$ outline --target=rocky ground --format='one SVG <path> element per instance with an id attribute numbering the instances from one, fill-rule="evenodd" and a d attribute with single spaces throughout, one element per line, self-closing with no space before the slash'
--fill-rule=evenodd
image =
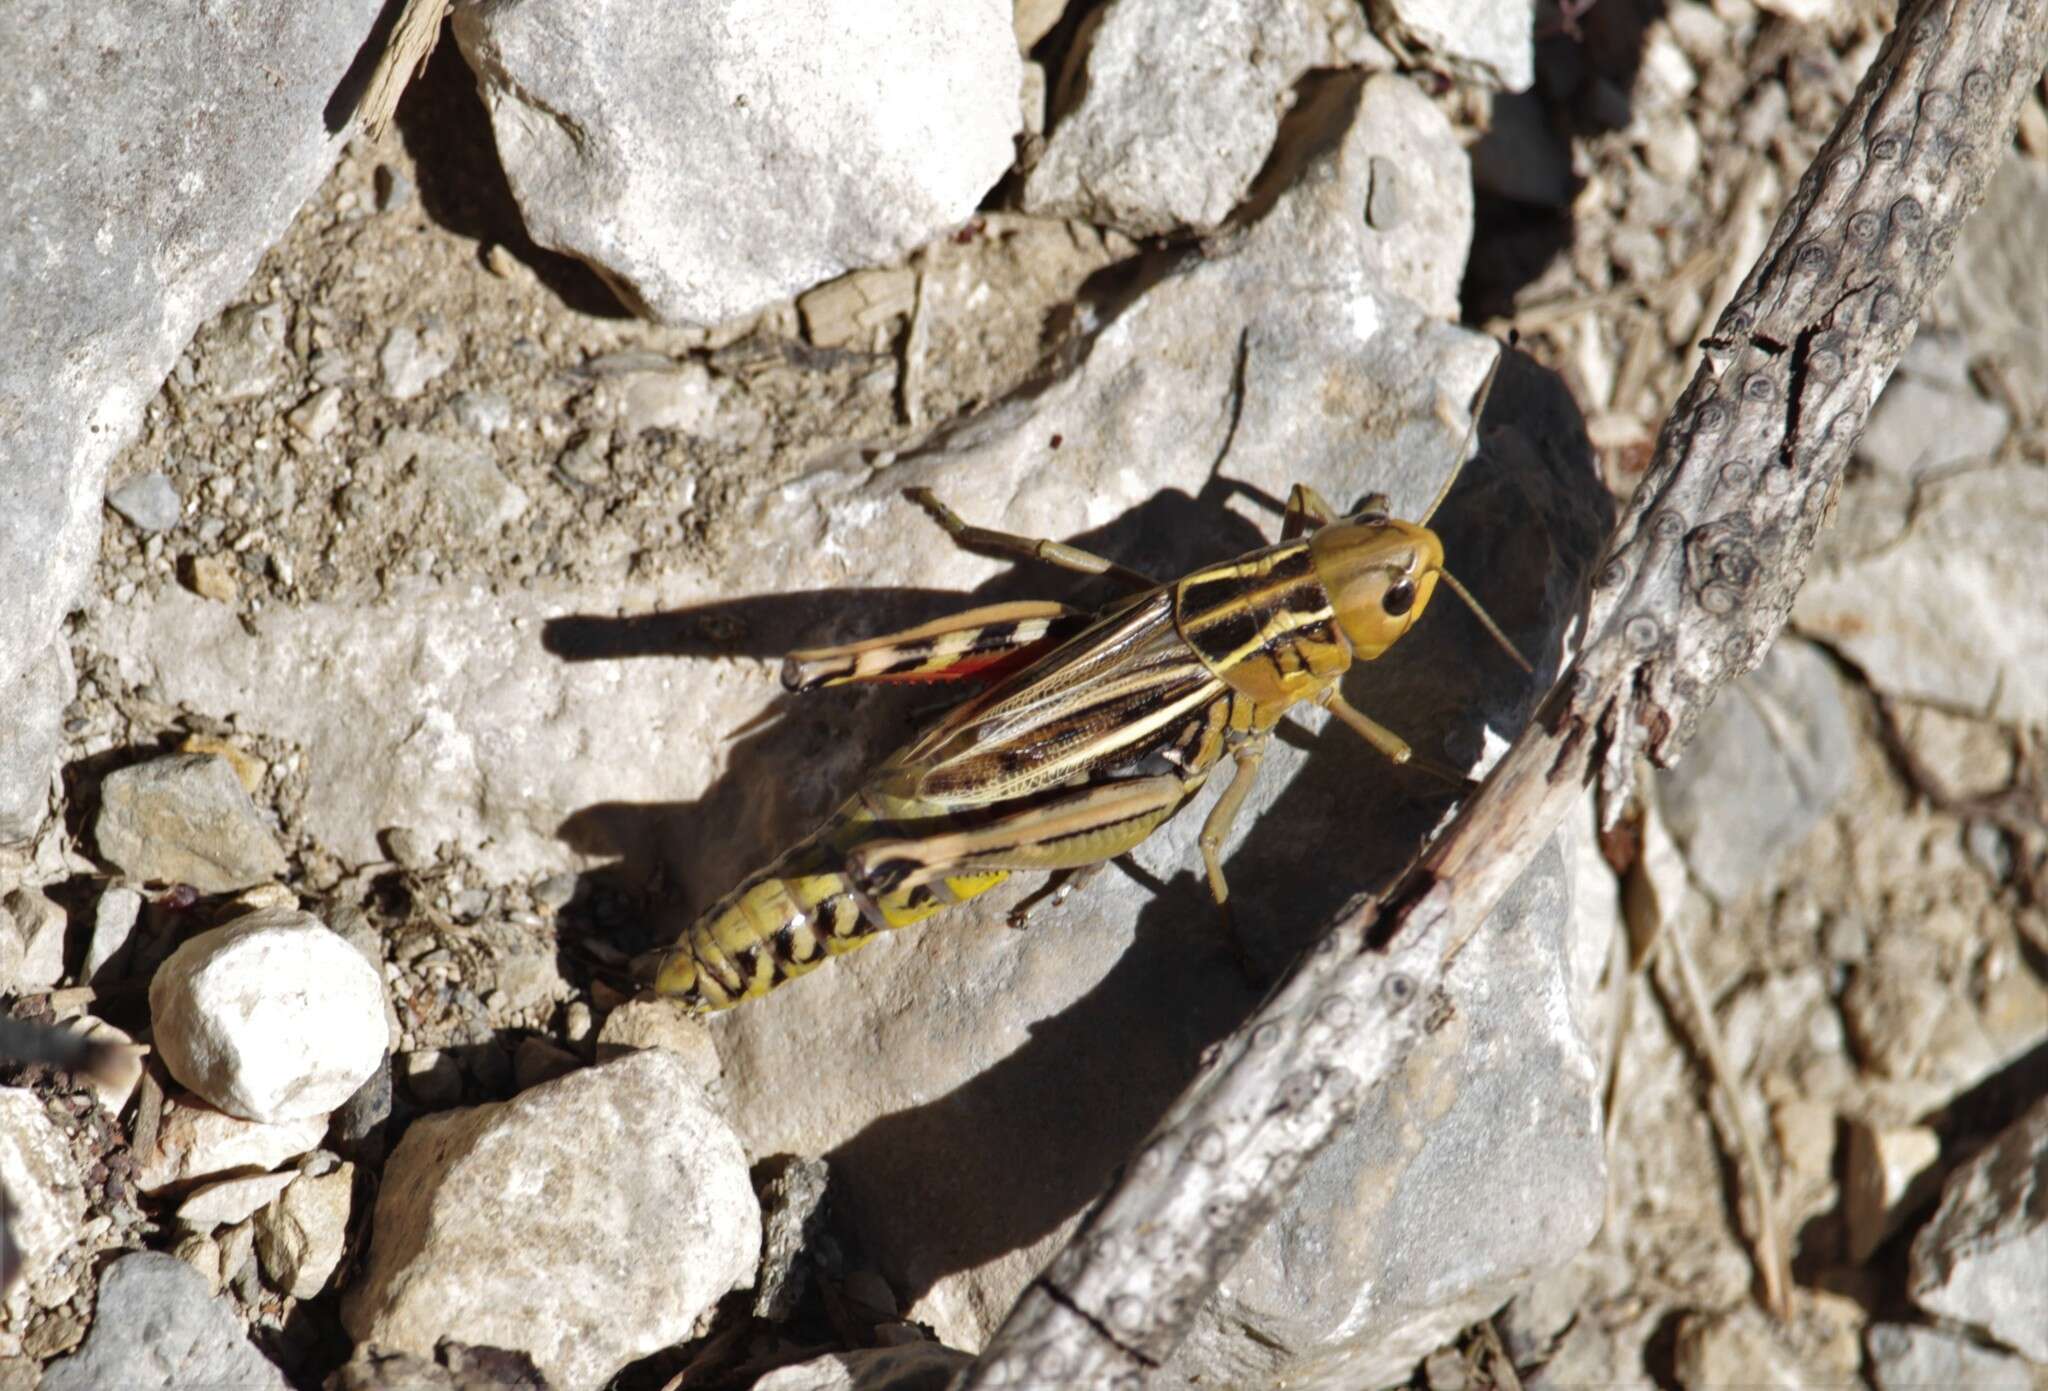
<path id="1" fill-rule="evenodd" d="M 1448 809 L 1443 781 L 1389 766 L 1320 716 L 1275 747 L 1227 858 L 1246 971 L 1199 883 L 1195 812 L 1014 932 L 1011 887 L 706 1023 L 634 995 L 626 966 L 821 818 L 933 708 L 928 693 L 781 695 L 780 654 L 1018 596 L 1100 600 L 1101 584 L 961 553 L 900 492 L 928 485 L 974 521 L 1074 542 L 1161 577 L 1262 544 L 1293 481 L 1420 516 L 1449 475 L 1497 336 L 1522 335 L 1436 523 L 1453 568 L 1540 668 L 1525 680 L 1452 600 L 1345 690 L 1435 762 L 1483 767 L 1567 658 L 1581 586 L 1698 349 L 1890 24 L 1874 0 L 1582 0 L 1447 22 L 1420 1 L 1227 0 L 1193 23 L 1182 1 L 846 4 L 772 24 L 465 8 L 381 138 L 319 123 L 342 72 L 309 83 L 294 140 L 259 138 L 294 83 L 221 102 L 214 159 L 293 158 L 259 199 L 211 164 L 204 211 L 128 210 L 159 233 L 160 303 L 110 296 L 90 348 L 47 371 L 53 423 L 17 404 L 20 495 L 0 556 L 45 555 L 0 646 L 22 712 L 0 768 L 0 981 L 11 1016 L 120 1044 L 86 1077 L 38 1061 L 0 1072 L 0 1184 L 16 1271 L 0 1305 L 0 1385 L 939 1387 L 977 1349 L 1193 1071 L 1334 907 L 1393 872 Z M 1788 632 L 1618 829 L 1567 828 L 1459 961 L 1444 1028 L 1313 1170 L 1212 1300 L 1162 1383 L 1210 1386 L 2048 1385 L 2048 550 L 2048 89 L 2042 89 L 1865 441 Z M 347 36 L 289 32 L 324 63 L 369 50 L 369 15 Z M 30 442 L 73 471 L 32 474 Z"/>

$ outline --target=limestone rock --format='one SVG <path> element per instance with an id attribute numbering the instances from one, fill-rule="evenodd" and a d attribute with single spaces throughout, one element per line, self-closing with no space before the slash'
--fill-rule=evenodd
<path id="1" fill-rule="evenodd" d="M 453 29 L 490 109 L 499 154 L 534 240 L 589 261 L 636 311 L 664 322 L 715 324 L 751 312 L 856 266 L 884 263 L 966 219 L 1012 161 L 1021 64 L 1006 0 L 727 0 L 675 10 L 616 0 L 499 0 L 456 9 Z"/>
<path id="2" fill-rule="evenodd" d="M 41 1383 L 42 1391 L 97 1391 L 117 1387 L 233 1387 L 240 1391 L 290 1391 L 289 1381 L 250 1342 L 230 1305 L 212 1295 L 204 1275 L 173 1255 L 144 1251 L 123 1256 L 105 1269 L 91 1331 L 80 1351 L 48 1366 Z"/>
<path id="3" fill-rule="evenodd" d="M 7 635 L 0 629 L 0 706 L 11 712 L 9 738 L 0 741 L 0 845 L 29 841 L 43 825 L 50 801 L 52 767 L 62 738 L 61 719 L 77 687 L 67 641 L 50 641 L 40 652 L 25 656 L 9 652 Z M 10 519 L 0 518 L 0 558 L 7 552 Z M 8 664 L 19 668 L 9 673 Z"/>
<path id="4" fill-rule="evenodd" d="M 2040 1383 L 2033 1370 L 2021 1359 L 2000 1354 L 1970 1341 L 1936 1329 L 1902 1324 L 1875 1324 L 1867 1331 L 1866 1340 L 1872 1377 L 1878 1391 L 1932 1391 L 1936 1388 L 1968 1388 L 1972 1391 L 2035 1391 Z"/>
<path id="5" fill-rule="evenodd" d="M 718 1079 L 720 1067 L 717 1050 L 702 1019 L 684 1014 L 676 1001 L 653 998 L 626 1001 L 610 1012 L 598 1033 L 596 1047 L 600 1062 L 630 1050 L 662 1048 L 684 1059 L 701 1085 L 710 1086 Z"/>
<path id="6" fill-rule="evenodd" d="M 895 1347 L 863 1349 L 838 1352 L 775 1370 L 754 1382 L 751 1391 L 943 1391 L 972 1360 L 968 1354 L 935 1343 L 921 1342 Z"/>
<path id="7" fill-rule="evenodd" d="M 2039 543 L 2048 526 L 2048 471 L 2023 463 L 1980 469 L 1921 485 L 1899 539 L 1816 569 L 1798 595 L 1792 617 L 1801 630 L 1841 648 L 1885 694 L 1978 711 L 2006 722 L 2048 721 L 2048 664 L 2039 659 L 2048 646 L 2048 610 L 2014 597 L 2048 592 L 2048 548 Z"/>
<path id="8" fill-rule="evenodd" d="M 1291 225 L 1311 240 L 1336 207 L 1349 203 L 1354 218 L 1363 211 L 1355 252 L 1370 284 L 1415 303 L 1427 313 L 1450 322 L 1459 318 L 1461 284 L 1473 235 L 1474 206 L 1469 161 L 1447 119 L 1410 79 L 1390 73 L 1366 78 L 1344 73 L 1315 83 L 1290 121 L 1293 143 L 1278 156 L 1295 184 L 1266 217 L 1265 235 L 1282 236 Z"/>
<path id="9" fill-rule="evenodd" d="M 1535 81 L 1533 36 L 1537 21 L 1536 0 L 1372 0 L 1368 7 L 1376 30 L 1395 50 L 1461 78 L 1512 91 L 1528 89 Z"/>
<path id="10" fill-rule="evenodd" d="M 1680 764 L 1659 783 L 1659 804 L 1698 881 L 1717 898 L 1730 902 L 1767 880 L 1778 859 L 1807 835 L 1847 789 L 1851 770 L 1852 734 L 1839 683 L 1827 658 L 1809 645 L 1781 637 L 1760 666 L 1710 707 Z"/>
<path id="11" fill-rule="evenodd" d="M 1903 1222 L 1913 1208 L 1931 1196 L 1941 1144 L 1936 1133 L 1922 1126 L 1888 1128 L 1857 1120 L 1849 1125 L 1843 1203 L 1850 1262 L 1860 1264 L 1868 1260 L 1882 1242 Z"/>
<path id="12" fill-rule="evenodd" d="M 1937 326 L 1953 330 L 1979 354 L 1990 354 L 2005 362 L 2037 402 L 2048 400 L 2048 266 L 2030 234 L 2048 214 L 2048 167 L 2036 158 L 2002 161 L 1989 186 L 1983 205 L 1959 230 L 1953 267 L 1930 301 L 1929 328 Z"/>
<path id="13" fill-rule="evenodd" d="M 333 1275 L 343 1255 L 352 1201 L 355 1165 L 343 1163 L 324 1173 L 303 1172 L 255 1218 L 256 1247 L 266 1278 L 274 1288 L 302 1300 L 319 1294 Z"/>
<path id="14" fill-rule="evenodd" d="M 2048 1363 L 2048 1320 L 2043 1320 L 2043 1273 L 2048 1271 L 2048 1099 L 2037 1103 L 1989 1146 L 1951 1174 L 1944 1186 L 1939 1209 L 1913 1240 L 1908 1294 L 1925 1311 L 1979 1328 L 2036 1363 Z"/>
<path id="15" fill-rule="evenodd" d="M 86 1215 L 86 1198 L 78 1163 L 64 1134 L 48 1116 L 42 1100 L 26 1088 L 0 1088 L 0 1190 L 7 1204 L 6 1235 L 19 1262 L 19 1284 L 0 1290 L 0 1357 L 31 1307 L 60 1305 L 70 1298 L 83 1275 L 80 1229 Z"/>
<path id="16" fill-rule="evenodd" d="M 174 1077 L 224 1110 L 251 1120 L 282 1122 L 323 1115 L 341 1106 L 380 1065 L 387 1041 L 382 977 L 354 948 L 310 914 L 280 907 L 247 915 L 185 942 L 158 970 L 149 989 L 155 1044 Z"/>
<path id="17" fill-rule="evenodd" d="M 146 1193 L 175 1188 L 236 1170 L 268 1170 L 315 1147 L 325 1128 L 325 1118 L 319 1115 L 275 1124 L 247 1120 L 227 1114 L 188 1094 L 175 1092 L 166 1101 L 154 1148 L 138 1155 L 137 1186 Z"/>
<path id="18" fill-rule="evenodd" d="M 13 932 L 21 947 L 20 960 L 11 988 L 21 994 L 52 988 L 63 979 L 67 918 L 63 909 L 38 889 L 18 888 L 5 895 L 4 904 Z M 8 922 L 0 919 L 0 930 L 7 929 Z"/>
<path id="19" fill-rule="evenodd" d="M 1687 1314 L 1678 1325 L 1674 1359 L 1678 1384 L 1688 1387 L 1784 1388 L 1791 1391 L 1797 1388 L 1841 1383 L 1825 1375 L 1788 1342 L 1786 1335 L 1755 1307 L 1741 1306 L 1721 1314 Z"/>
<path id="20" fill-rule="evenodd" d="M 1894 375 L 1877 402 L 1857 447 L 1857 456 L 1883 473 L 1907 480 L 1989 460 L 2001 444 L 2012 422 L 2005 408 L 1980 396 L 1971 386 L 1940 384 L 1903 371 Z"/>
<path id="21" fill-rule="evenodd" d="M 240 1222 L 276 1198 L 294 1178 L 290 1173 L 274 1173 L 227 1179 L 203 1185 L 185 1197 L 176 1210 L 177 1221 L 183 1226 L 199 1232 L 210 1232 L 219 1227 Z"/>
<path id="22" fill-rule="evenodd" d="M 1024 185 L 1024 207 L 1042 216 L 1078 216 L 1143 238 L 1185 229 L 1208 231 L 1219 225 L 1244 196 L 1266 160 L 1280 125 L 1284 95 L 1314 60 L 1308 7 L 1295 0 L 1226 0 L 1206 5 L 1195 24 L 1181 0 L 1116 0 L 1093 17 L 1085 37 L 1076 44 L 1060 89 L 1081 94 L 1073 108 L 1059 112 L 1042 156 Z"/>
<path id="23" fill-rule="evenodd" d="M 410 428 L 388 431 L 379 450 L 387 460 L 402 467 L 402 498 L 394 505 L 405 513 L 437 514 L 452 534 L 485 543 L 524 514 L 530 502 L 526 492 L 506 478 L 496 465 L 488 446 L 474 441 L 454 440 Z"/>
<path id="24" fill-rule="evenodd" d="M 1067 0 L 1015 0 L 1013 14 L 1013 27 L 1020 50 L 1028 51 L 1057 25 L 1066 8 Z"/>
<path id="25" fill-rule="evenodd" d="M 138 530 L 151 534 L 169 531 L 182 517 L 182 502 L 169 477 L 159 471 L 136 475 L 108 492 L 107 504 Z"/>
<path id="26" fill-rule="evenodd" d="M 1223 1281 L 1170 1366 L 1196 1384 L 1255 1385 L 1287 1380 L 1321 1385 L 1380 1386 L 1403 1380 L 1425 1354 L 1507 1301 L 1533 1277 L 1567 1262 L 1589 1242 L 1604 1218 L 1605 1172 L 1597 1056 L 1573 1020 L 1577 1003 L 1569 966 L 1575 922 L 1563 855 L 1547 849 L 1470 943 L 1445 983 L 1458 1017 L 1420 1048 L 1403 1071 L 1307 1169 L 1296 1192 Z"/>
<path id="27" fill-rule="evenodd" d="M 99 852 L 136 880 L 190 884 L 204 893 L 228 892 L 282 876 L 288 866 L 280 849 L 227 761 L 208 755 L 178 755 L 155 759 L 110 773 L 102 783 L 100 811 L 94 826 Z"/>
<path id="28" fill-rule="evenodd" d="M 428 325 L 424 331 L 410 324 L 399 324 L 389 330 L 378 354 L 380 381 L 385 395 L 401 402 L 416 397 L 455 363 L 458 347 L 455 337 L 442 325 Z"/>
<path id="29" fill-rule="evenodd" d="M 104 985 L 124 974 L 122 956 L 141 914 L 144 900 L 139 892 L 126 885 L 114 884 L 104 890 L 95 905 L 93 932 L 80 973 L 85 982 Z"/>
<path id="30" fill-rule="evenodd" d="M 627 1362 L 684 1338 L 710 1303 L 752 1278 L 761 1240 L 760 1216 L 739 1142 L 709 1109 L 679 1059 L 651 1049 L 540 1085 L 507 1102 L 419 1119 L 392 1152 L 377 1205 L 368 1268 L 343 1300 L 344 1323 L 358 1340 L 427 1357 L 443 1338 L 524 1351 L 563 1390 L 598 1386 Z"/>
<path id="31" fill-rule="evenodd" d="M 786 1322 L 796 1310 L 809 1276 L 810 1252 L 823 1226 L 823 1207 L 829 1183 L 829 1167 L 824 1161 L 782 1155 L 764 1162 L 766 1173 L 758 1185 L 763 1208 L 764 1242 L 754 1298 L 754 1316 L 772 1322 Z"/>
<path id="32" fill-rule="evenodd" d="M 130 5 L 111 10 L 44 3 L 15 8 L 0 48 L 10 78 L 0 84 L 0 204 L 36 213 L 0 219 L 0 322 L 9 326 L 8 352 L 0 370 L 0 458 L 8 459 L 7 506 L 0 510 L 0 571 L 11 587 L 0 613 L 0 707 L 20 722 L 0 744 L 0 843 L 29 837 L 40 820 L 69 691 L 58 629 L 97 554 L 107 468 L 192 335 L 238 292 L 329 167 L 349 124 L 335 102 L 385 6 L 378 0 L 307 6 L 283 0 L 251 0 L 228 25 L 199 22 L 192 6 Z M 193 138 L 195 112 L 206 112 L 206 137 Z"/>

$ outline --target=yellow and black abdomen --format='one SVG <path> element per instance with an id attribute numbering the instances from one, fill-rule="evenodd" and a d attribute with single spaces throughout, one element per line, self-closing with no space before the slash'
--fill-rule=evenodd
<path id="1" fill-rule="evenodd" d="M 835 956 L 860 948 L 880 932 L 912 925 L 954 904 L 990 891 L 1009 876 L 1003 871 L 964 874 L 908 889 L 870 895 L 845 873 L 846 854 L 860 844 L 900 833 L 892 823 L 877 821 L 858 795 L 844 804 L 829 822 L 765 869 L 747 878 L 703 915 L 659 961 L 655 991 L 709 1013 L 763 994 Z"/>

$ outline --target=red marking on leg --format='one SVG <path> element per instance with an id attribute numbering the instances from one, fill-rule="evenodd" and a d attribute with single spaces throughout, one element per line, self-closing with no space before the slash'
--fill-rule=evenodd
<path id="1" fill-rule="evenodd" d="M 1056 645 L 1055 640 L 1047 639 L 1033 644 L 960 658 L 942 669 L 886 674 L 854 679 L 860 683 L 895 683 L 932 684 L 964 680 L 991 681 L 1006 676 L 1038 659 Z"/>

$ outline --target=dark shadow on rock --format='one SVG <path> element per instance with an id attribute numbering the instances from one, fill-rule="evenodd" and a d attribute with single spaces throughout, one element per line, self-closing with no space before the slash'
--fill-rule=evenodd
<path id="1" fill-rule="evenodd" d="M 565 662 L 614 661 L 635 658 L 775 658 L 802 644 L 791 635 L 846 627 L 849 613 L 857 614 L 864 633 L 871 622 L 879 629 L 923 622 L 972 605 L 957 591 L 905 589 L 822 589 L 729 599 L 682 609 L 630 616 L 570 615 L 549 619 L 543 627 L 542 647 Z"/>
<path id="2" fill-rule="evenodd" d="M 421 207 L 428 217 L 455 234 L 501 247 L 527 267 L 572 310 L 592 317 L 617 319 L 631 316 L 601 277 L 584 262 L 540 247 L 529 236 L 499 159 L 489 117 L 476 90 L 476 82 L 451 33 L 445 29 L 424 73 L 409 85 L 395 112 L 394 125 L 414 161 Z"/>
<path id="3" fill-rule="evenodd" d="M 353 120 L 374 71 L 387 48 L 407 0 L 385 0 L 370 30 L 323 107 L 323 127 L 330 136 L 340 134 Z"/>
<path id="4" fill-rule="evenodd" d="M 1474 146 L 1475 237 L 1460 295 L 1465 323 L 1476 324 L 1514 313 L 1516 295 L 1570 247 L 1573 237 L 1572 204 L 1581 184 L 1569 171 L 1570 140 L 1624 128 L 1630 120 L 1629 97 L 1641 66 L 1646 31 L 1667 9 L 1666 0 L 1602 0 L 1580 10 L 1577 4 L 1539 6 L 1535 32 L 1535 87 L 1528 93 L 1503 96 L 1495 114 L 1500 124 Z M 1533 167 L 1562 160 L 1563 188 L 1538 199 L 1526 187 L 1518 198 L 1509 186 L 1529 179 Z"/>
<path id="5" fill-rule="evenodd" d="M 1216 909 L 1193 871 L 1177 875 L 1141 914 L 1130 944 L 1098 984 L 1058 1014 L 1036 1022 L 1025 1045 L 941 1098 L 876 1119 L 830 1155 L 832 1201 L 846 1212 L 894 1214 L 920 1231 L 913 1266 L 884 1271 L 907 1301 L 923 1295 L 941 1276 L 984 1263 L 1041 1239 L 1096 1198 L 1194 1072 L 1203 1049 L 1243 1020 L 1260 994 L 1238 971 L 1220 935 Z M 901 1240 L 878 1244 L 903 1250 Z"/>

